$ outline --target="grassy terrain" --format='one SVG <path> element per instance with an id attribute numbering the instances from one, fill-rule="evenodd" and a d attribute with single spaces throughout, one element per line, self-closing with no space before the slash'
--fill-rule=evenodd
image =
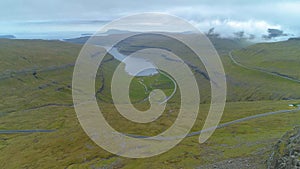
<path id="1" fill-rule="evenodd" d="M 296 79 L 300 79 L 300 73 L 299 69 L 300 63 L 300 39 L 292 39 L 284 42 L 268 43 L 263 43 L 257 44 L 241 50 L 234 52 L 235 59 L 239 62 L 245 65 L 255 68 L 266 70 L 270 72 L 274 72 L 291 77 Z"/>
<path id="2" fill-rule="evenodd" d="M 103 166 L 130 168 L 143 168 L 147 167 L 160 168 L 192 168 L 220 160 L 240 157 L 253 157 L 257 158 L 257 162 L 262 166 L 269 153 L 269 149 L 285 131 L 290 129 L 299 123 L 300 112 L 291 114 L 277 115 L 233 125 L 229 127 L 217 130 L 215 134 L 204 144 L 199 144 L 197 136 L 187 138 L 177 146 L 171 150 L 161 155 L 155 157 L 144 159 L 130 159 L 118 157 L 103 150 L 97 146 L 88 138 L 79 125 L 73 108 L 59 107 L 48 107 L 24 112 L 20 111 L 9 114 L 1 119 L 1 126 L 6 129 L 15 128 L 46 128 L 57 129 L 55 133 L 27 134 L 11 134 L 1 135 L 1 155 L 0 159 L 2 168 L 85 168 L 95 168 Z M 257 102 L 228 103 L 222 121 L 223 122 L 259 113 L 276 110 L 285 109 L 290 102 L 284 101 L 270 102 L 272 101 Z M 106 119 L 117 129 L 122 128 L 124 132 L 130 133 L 130 130 L 135 130 L 131 124 L 123 121 L 119 121 L 112 117 Z M 152 130 L 144 130 L 139 125 L 140 133 L 150 135 L 155 133 L 155 129 L 165 128 L 166 124 L 148 125 Z M 203 123 L 203 116 L 199 116 L 193 131 L 200 130 Z M 205 112 L 209 105 L 201 105 L 201 112 Z"/>
<path id="3" fill-rule="evenodd" d="M 243 101 L 266 100 L 298 99 L 300 99 L 300 87 L 298 83 L 267 74 L 258 71 L 245 69 L 233 64 L 228 55 L 229 51 L 245 47 L 247 43 L 242 41 L 238 41 L 222 39 L 213 39 L 212 41 L 217 50 L 220 54 L 227 77 L 228 90 L 227 101 Z M 127 39 L 118 44 L 120 52 L 126 54 L 130 54 L 138 50 L 146 48 L 160 48 L 168 50 L 180 57 L 185 61 L 193 72 L 196 78 L 202 95 L 201 99 L 202 103 L 209 103 L 210 99 L 210 86 L 208 76 L 204 66 L 198 58 L 190 49 L 179 42 L 169 38 L 156 35 L 143 35 L 139 36 L 135 36 Z M 289 42 L 285 42 L 287 46 L 293 46 L 290 48 L 296 48 L 299 46 L 295 44 L 289 44 Z M 284 70 L 289 71 L 294 70 L 295 66 L 290 68 L 286 65 Z M 299 61 L 299 57 L 294 57 L 297 63 Z M 287 49 L 287 53 L 289 53 L 293 49 Z M 270 62 L 277 59 L 269 58 Z M 245 49 L 247 49 L 258 45 L 253 45 Z M 278 45 L 274 42 L 274 46 Z"/>
<path id="4" fill-rule="evenodd" d="M 131 159 L 119 157 L 103 150 L 90 140 L 80 126 L 72 105 L 71 87 L 73 66 L 81 46 L 79 45 L 55 41 L 0 40 L 1 45 L 0 56 L 1 69 L 0 88 L 1 92 L 0 111 L 0 130 L 21 129 L 57 129 L 52 133 L 16 134 L 0 134 L 0 168 L 99 168 L 103 167 L 112 168 L 194 168 L 228 159 L 254 157 L 256 164 L 263 168 L 272 146 L 287 131 L 299 124 L 300 112 L 270 116 L 244 122 L 217 130 L 211 138 L 204 144 L 199 144 L 197 136 L 186 138 L 177 146 L 168 152 L 151 158 L 141 159 Z M 288 104 L 299 103 L 299 100 L 284 100 L 300 98 L 299 84 L 256 71 L 244 69 L 232 63 L 228 56 L 223 55 L 222 59 L 227 76 L 228 88 L 228 101 L 222 119 L 222 123 L 257 114 L 279 110 L 289 109 Z M 114 69 L 119 63 L 110 56 L 106 56 L 105 63 L 99 68 L 95 90 L 99 91 L 97 97 L 101 108 L 106 119 L 112 127 L 121 132 L 144 135 L 155 135 L 165 130 L 172 125 L 177 116 L 179 108 L 178 102 L 179 90 L 170 101 L 163 115 L 157 121 L 147 124 L 137 124 L 127 120 L 119 114 L 111 102 L 110 89 L 110 79 Z M 169 78 L 160 74 L 150 77 L 136 77 L 131 84 L 130 98 L 137 108 L 145 109 L 149 106 L 147 102 L 138 102 L 148 95 L 153 88 L 162 88 L 169 95 L 174 87 Z M 185 56 L 183 51 L 174 49 L 178 54 L 201 69 L 192 69 L 199 83 L 202 101 L 198 117 L 192 131 L 201 130 L 209 107 L 209 88 L 208 81 L 204 75 L 205 71 L 201 63 L 192 61 L 192 56 Z M 136 50 L 142 47 L 136 44 Z M 218 46 L 226 46 L 223 42 Z M 149 91 L 144 90 L 146 85 Z M 127 47 L 123 52 L 129 51 Z"/>
<path id="5" fill-rule="evenodd" d="M 160 89 L 164 91 L 166 95 L 166 96 L 170 96 L 173 91 L 175 87 L 171 79 L 163 74 L 159 73 L 151 76 L 142 76 L 134 77 L 130 85 L 130 91 L 129 95 L 132 103 L 139 103 L 147 101 L 147 99 L 150 93 L 153 89 Z M 109 60 L 109 56 L 106 63 L 102 65 L 98 71 L 98 77 L 96 82 L 97 92 L 97 96 L 99 100 L 106 102 L 112 103 L 111 88 L 111 82 L 114 71 L 116 68 L 120 63 L 118 60 Z"/>

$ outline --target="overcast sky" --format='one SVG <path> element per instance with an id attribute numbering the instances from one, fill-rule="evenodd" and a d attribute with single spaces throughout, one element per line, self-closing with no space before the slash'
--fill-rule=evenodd
<path id="1" fill-rule="evenodd" d="M 267 28 L 281 29 L 288 34 L 300 35 L 300 1 L 282 0 L 265 1 L 257 0 L 248 1 L 232 0 L 227 1 L 223 0 L 155 0 L 148 1 L 136 0 L 38 0 L 1 0 L 0 5 L 0 34 L 7 33 L 32 31 L 49 29 L 49 31 L 72 29 L 76 31 L 95 31 L 106 22 L 120 17 L 142 12 L 162 12 L 172 14 L 184 18 L 204 32 L 210 28 L 215 26 L 215 30 L 225 36 L 230 36 L 233 32 L 244 31 L 248 34 L 254 34 L 261 37 L 263 34 L 267 34 Z"/>

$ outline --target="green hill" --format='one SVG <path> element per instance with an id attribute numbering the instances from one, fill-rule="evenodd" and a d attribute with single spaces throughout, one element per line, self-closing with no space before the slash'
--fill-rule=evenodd
<path id="1" fill-rule="evenodd" d="M 300 73 L 299 69 L 300 65 L 300 39 L 289 39 L 291 40 L 281 42 L 269 43 L 262 43 L 256 44 L 233 53 L 237 61 L 247 66 L 264 70 L 286 76 L 296 79 L 300 79 Z"/>
<path id="2" fill-rule="evenodd" d="M 178 146 L 163 154 L 151 158 L 141 159 L 131 159 L 119 157 L 103 150 L 90 140 L 81 128 L 75 113 L 71 96 L 73 67 L 82 45 L 56 41 L 28 40 L 8 40 L 0 39 L 0 89 L 1 93 L 0 110 L 0 130 L 50 129 L 56 131 L 48 133 L 0 134 L 0 168 L 195 168 L 220 161 L 241 158 L 252 159 L 253 165 L 263 167 L 272 145 L 287 130 L 299 123 L 299 112 L 265 117 L 236 124 L 217 130 L 211 138 L 204 144 L 199 144 L 197 135 L 185 139 Z M 300 88 L 298 83 L 258 71 L 246 69 L 233 63 L 227 54 L 230 50 L 239 48 L 233 47 L 232 42 L 227 46 L 226 40 L 219 40 L 219 50 L 223 51 L 221 56 L 227 76 L 228 90 L 228 102 L 222 119 L 222 123 L 257 114 L 274 111 L 289 109 L 288 104 L 300 103 L 291 99 L 300 98 Z M 120 62 L 107 55 L 103 64 L 99 69 L 96 83 L 95 91 L 101 90 L 97 96 L 100 106 L 107 121 L 117 130 L 125 133 L 145 135 L 155 135 L 165 130 L 172 125 L 177 116 L 179 108 L 179 90 L 169 102 L 165 112 L 157 121 L 147 124 L 137 124 L 127 120 L 118 113 L 111 101 L 109 80 L 115 68 Z M 200 111 L 192 131 L 199 131 L 202 127 L 209 107 L 210 89 L 205 69 L 200 61 L 193 60 L 192 55 L 187 55 L 185 50 L 172 43 L 174 52 L 190 63 L 190 67 L 193 71 L 200 85 L 201 99 Z M 151 77 L 138 77 L 133 80 L 130 96 L 137 108 L 145 109 L 149 106 L 147 102 L 139 102 L 148 94 L 139 81 L 143 80 L 148 89 L 159 87 L 167 93 L 174 89 L 169 78 L 160 74 Z M 141 45 L 134 39 L 130 39 L 125 43 L 133 44 L 134 48 L 124 46 L 119 50 L 124 53 L 147 47 L 162 46 L 167 42 L 161 40 L 160 44 L 152 43 Z"/>

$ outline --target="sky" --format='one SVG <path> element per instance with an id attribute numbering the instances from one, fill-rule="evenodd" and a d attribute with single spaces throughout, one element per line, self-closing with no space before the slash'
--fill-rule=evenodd
<path id="1" fill-rule="evenodd" d="M 54 32 L 75 31 L 82 32 L 94 32 L 106 23 L 117 18 L 139 13 L 144 12 L 161 12 L 178 16 L 185 19 L 198 28 L 204 33 L 214 26 L 216 32 L 220 33 L 223 37 L 234 36 L 234 32 L 244 31 L 246 36 L 254 35 L 259 38 L 268 35 L 268 28 L 282 30 L 285 37 L 296 36 L 300 36 L 300 1 L 284 0 L 273 0 L 269 1 L 255 0 L 250 1 L 234 0 L 155 0 L 148 1 L 134 0 L 122 0 L 118 1 L 114 0 L 1 0 L 0 5 L 0 34 L 14 34 L 44 32 Z"/>

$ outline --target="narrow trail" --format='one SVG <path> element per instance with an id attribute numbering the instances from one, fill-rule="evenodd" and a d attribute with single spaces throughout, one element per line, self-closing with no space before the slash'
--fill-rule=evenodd
<path id="1" fill-rule="evenodd" d="M 0 134 L 17 134 L 22 133 L 26 134 L 35 133 L 47 133 L 54 132 L 57 130 L 40 129 L 28 129 L 26 130 L 0 130 Z M 46 104 L 29 108 L 22 110 L 19 111 L 24 112 L 35 110 L 47 107 L 72 107 L 75 105 L 71 104 L 63 104 L 53 103 L 49 103 L 47 104 Z M 19 110 L 14 110 L 16 111 L 9 111 L 9 114 L 10 113 L 18 111 Z M 8 113 L 8 112 L 4 112 L 4 113 Z"/>
<path id="2" fill-rule="evenodd" d="M 46 130 L 40 129 L 37 129 L 33 130 L 0 130 L 0 134 L 14 134 L 29 133 L 48 133 L 56 131 L 57 130 Z"/>
<path id="3" fill-rule="evenodd" d="M 145 93 L 148 93 L 148 89 L 146 85 L 140 80 L 138 82 L 144 87 Z"/>
<path id="4" fill-rule="evenodd" d="M 289 80 L 295 82 L 300 83 L 300 80 L 284 75 L 276 72 L 270 72 L 262 69 L 249 67 L 244 65 L 240 63 L 235 60 L 232 54 L 232 51 L 230 51 L 229 54 L 229 56 L 233 63 L 241 67 L 246 69 L 255 71 L 259 71 L 263 73 L 269 74 L 270 75 L 275 76 Z"/>
<path id="5" fill-rule="evenodd" d="M 202 133 L 210 131 L 216 128 L 217 129 L 223 128 L 231 125 L 254 119 L 278 114 L 291 113 L 300 111 L 300 107 L 296 108 L 298 109 L 288 110 L 282 110 L 260 114 L 255 115 L 235 120 L 221 124 L 215 127 L 197 131 L 189 133 L 186 137 L 189 137 L 201 134 Z M 270 72 L 265 70 L 249 67 L 242 64 L 236 61 L 232 55 L 232 50 L 230 53 L 229 51 L 229 56 L 233 63 L 239 66 L 249 70 L 257 71 L 289 80 L 295 82 L 300 83 L 300 80 L 289 77 L 278 73 Z M 22 75 L 34 72 L 35 71 L 40 72 L 44 72 L 56 70 L 69 68 L 74 66 L 74 64 L 64 64 L 66 65 L 57 66 L 53 66 L 42 69 L 37 69 L 35 68 L 17 71 L 13 73 L 14 77 L 16 75 Z M 57 131 L 55 130 L 34 129 L 32 130 L 0 130 L 0 134 L 7 134 L 28 133 L 47 133 Z M 73 107 L 73 105 L 71 104 L 61 104 L 49 103 L 51 104 L 47 104 L 30 108 L 21 111 L 28 111 L 46 107 Z M 167 102 L 175 94 L 177 89 L 177 85 L 175 81 L 166 74 L 164 72 L 163 74 L 168 77 L 174 82 L 175 88 L 172 94 L 168 97 L 161 103 Z M 157 137 L 156 140 L 161 140 L 176 139 L 184 137 L 182 136 L 175 136 L 171 138 L 169 137 Z M 4 74 L 0 75 L 0 80 L 1 80 L 12 77 L 11 74 Z M 138 135 L 124 134 L 135 138 L 146 138 L 151 139 L 146 136 Z"/>
<path id="6" fill-rule="evenodd" d="M 74 67 L 75 64 L 73 63 L 68 63 L 70 64 L 65 64 L 57 66 L 51 66 L 43 68 L 34 68 L 19 70 L 14 70 L 13 72 L 13 70 L 8 73 L 0 74 L 0 80 L 2 80 L 14 77 L 15 76 L 30 74 L 37 72 L 40 73 L 44 72 L 53 71 L 64 69 L 71 68 L 69 67 Z"/>
<path id="7" fill-rule="evenodd" d="M 65 104 L 51 103 L 47 103 L 49 104 L 44 104 L 39 106 L 35 106 L 21 111 L 25 111 L 24 112 L 38 109 L 48 107 L 74 107 L 74 104 Z"/>

